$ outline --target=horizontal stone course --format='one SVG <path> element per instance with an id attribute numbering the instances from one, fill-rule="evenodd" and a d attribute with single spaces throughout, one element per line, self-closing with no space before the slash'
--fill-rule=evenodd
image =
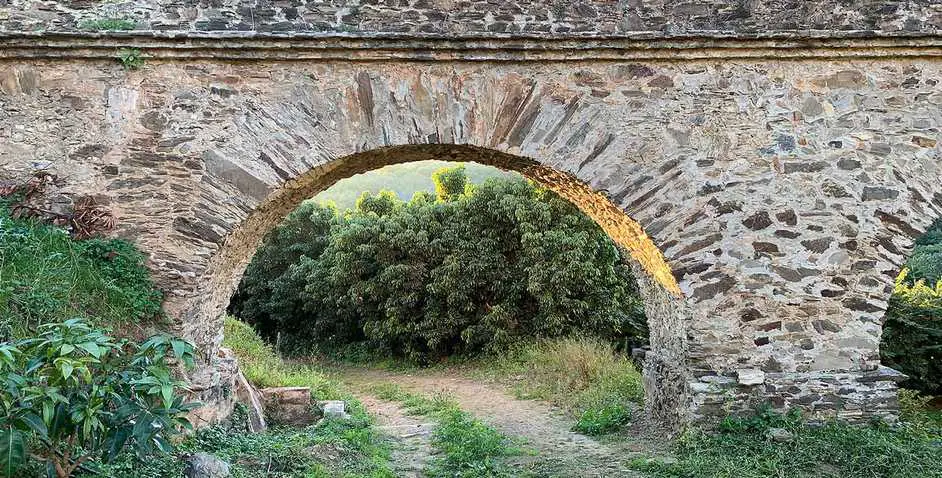
<path id="1" fill-rule="evenodd" d="M 799 35 L 806 31 L 859 32 L 873 34 L 904 33 L 908 34 L 933 33 L 942 28 L 942 6 L 931 0 L 898 1 L 890 0 L 866 0 L 855 2 L 832 0 L 797 2 L 790 0 L 746 1 L 692 0 L 681 2 L 666 0 L 627 1 L 599 0 L 580 2 L 549 0 L 490 1 L 486 0 L 411 0 L 404 2 L 389 2 L 380 0 L 322 1 L 219 0 L 213 2 L 186 0 L 131 0 L 112 2 L 6 0 L 0 3 L 0 31 L 75 31 L 87 28 L 90 21 L 115 18 L 133 21 L 135 30 L 186 32 L 251 32 L 277 34 L 289 32 L 398 33 L 440 35 L 504 35 L 615 36 L 641 32 L 656 32 L 670 36 L 707 33 L 764 34 L 783 32 Z"/>

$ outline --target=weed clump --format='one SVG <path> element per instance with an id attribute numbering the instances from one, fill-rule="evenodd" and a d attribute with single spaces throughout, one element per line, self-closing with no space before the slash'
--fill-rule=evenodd
<path id="1" fill-rule="evenodd" d="M 643 402 L 644 393 L 641 375 L 629 359 L 615 351 L 610 344 L 602 340 L 586 337 L 573 337 L 550 341 L 544 341 L 517 348 L 515 352 L 497 359 L 496 365 L 484 365 L 496 369 L 495 374 L 500 378 L 513 380 L 515 393 L 519 398 L 547 400 L 563 408 L 578 419 L 573 430 L 589 435 L 600 435 L 616 432 L 630 421 L 632 409 Z"/>

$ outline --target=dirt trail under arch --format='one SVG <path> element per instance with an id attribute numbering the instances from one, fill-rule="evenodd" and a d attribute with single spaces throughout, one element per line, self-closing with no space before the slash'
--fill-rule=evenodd
<path id="1" fill-rule="evenodd" d="M 397 430 L 415 427 L 418 433 L 422 417 L 408 417 L 397 404 L 378 399 L 369 392 L 373 386 L 384 383 L 395 384 L 409 391 L 427 394 L 446 393 L 455 399 L 463 409 L 510 437 L 524 440 L 522 447 L 525 452 L 509 461 L 518 475 L 538 477 L 638 477 L 643 476 L 626 468 L 626 463 L 633 458 L 658 454 L 662 447 L 654 441 L 630 438 L 632 434 L 602 441 L 571 431 L 573 421 L 559 409 L 543 402 L 515 399 L 499 385 L 480 381 L 449 372 L 427 371 L 412 373 L 360 368 L 345 368 L 336 374 L 364 403 L 368 410 L 376 416 L 380 427 L 404 426 L 397 428 L 380 428 L 395 439 Z M 431 452 L 429 432 L 432 428 L 422 428 L 425 432 L 420 446 L 407 444 L 394 447 L 397 451 L 393 455 L 393 461 L 407 461 L 414 467 L 426 463 Z M 415 453 L 403 453 L 402 449 L 412 446 Z M 422 476 L 419 474 L 401 474 L 401 476 Z M 409 436 L 414 440 L 418 435 Z"/>

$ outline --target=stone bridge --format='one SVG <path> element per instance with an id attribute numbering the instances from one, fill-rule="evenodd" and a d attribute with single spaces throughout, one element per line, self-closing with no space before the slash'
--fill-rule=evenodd
<path id="1" fill-rule="evenodd" d="M 594 218 L 633 257 L 651 326 L 652 349 L 645 368 L 649 412 L 675 426 L 770 402 L 778 407 L 801 407 L 815 416 L 860 419 L 895 416 L 897 374 L 880 366 L 878 348 L 885 305 L 914 238 L 942 213 L 942 164 L 938 142 L 942 116 L 942 9 L 936 1 L 824 1 L 600 0 L 591 1 L 379 0 L 129 1 L 124 2 L 0 0 L 0 175 L 16 180 L 46 170 L 59 178 L 50 202 L 56 206 L 90 198 L 115 213 L 117 234 L 139 244 L 167 297 L 165 308 L 205 357 L 192 381 L 210 402 L 227 378 L 219 350 L 223 308 L 261 238 L 293 207 L 342 178 L 393 163 L 433 158 L 478 162 L 518 171 L 567 197 Z M 101 19 L 129 19 L 132 32 L 92 32 Z M 116 58 L 140 53 L 143 68 L 126 70 Z"/>

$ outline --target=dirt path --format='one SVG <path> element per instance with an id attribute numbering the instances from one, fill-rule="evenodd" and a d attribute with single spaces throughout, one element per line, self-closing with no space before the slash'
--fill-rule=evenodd
<path id="1" fill-rule="evenodd" d="M 462 408 L 509 436 L 524 439 L 523 449 L 532 452 L 522 454 L 511 462 L 519 474 L 540 477 L 637 477 L 641 475 L 626 468 L 625 463 L 643 452 L 651 452 L 651 445 L 641 441 L 621 441 L 605 443 L 571 431 L 572 421 L 559 410 L 542 402 L 515 399 L 498 386 L 446 373 L 425 371 L 420 375 L 379 370 L 350 368 L 338 372 L 338 378 L 363 398 L 368 410 L 375 414 L 387 413 L 391 405 L 371 397 L 368 392 L 374 385 L 385 383 L 396 384 L 410 391 L 431 394 L 443 392 L 453 396 Z"/>
<path id="2" fill-rule="evenodd" d="M 376 430 L 392 440 L 391 452 L 391 460 L 396 476 L 404 478 L 421 478 L 433 452 L 431 444 L 431 433 L 435 425 L 421 417 L 410 416 L 396 403 L 379 399 L 367 393 L 358 393 L 358 397 L 366 408 L 376 421 Z"/>

